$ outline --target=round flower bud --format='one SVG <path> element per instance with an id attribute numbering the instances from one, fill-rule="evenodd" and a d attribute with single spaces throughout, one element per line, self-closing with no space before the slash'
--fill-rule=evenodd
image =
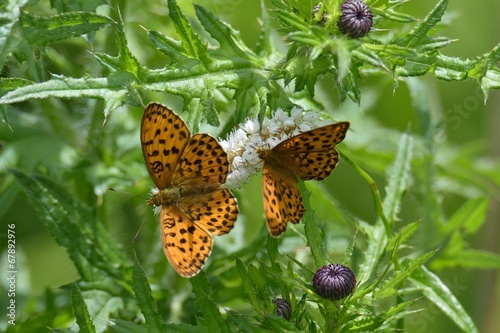
<path id="1" fill-rule="evenodd" d="M 342 33 L 352 38 L 359 38 L 365 36 L 370 30 L 373 25 L 373 14 L 367 5 L 362 0 L 345 0 L 340 7 L 341 14 L 337 23 L 339 28 Z"/>
<path id="2" fill-rule="evenodd" d="M 320 10 L 322 6 L 322 5 L 317 4 L 319 5 L 314 6 L 313 9 L 312 15 L 314 20 L 316 15 L 317 15 Z M 325 23 L 326 21 L 327 12 L 324 9 L 323 11 L 320 18 L 317 18 L 320 23 Z"/>
<path id="3" fill-rule="evenodd" d="M 339 300 L 351 294 L 356 285 L 356 279 L 353 271 L 349 268 L 339 264 L 330 264 L 320 268 L 315 274 L 313 278 L 313 286 L 316 292 L 323 298 L 334 300 Z"/>
<path id="4" fill-rule="evenodd" d="M 277 315 L 286 319 L 289 320 L 291 315 L 292 311 L 291 305 L 289 301 L 281 298 L 278 298 L 272 301 L 272 302 L 277 305 L 275 311 Z"/>

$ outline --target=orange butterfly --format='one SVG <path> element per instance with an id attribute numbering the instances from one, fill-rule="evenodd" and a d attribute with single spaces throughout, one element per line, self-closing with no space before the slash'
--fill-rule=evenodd
<path id="1" fill-rule="evenodd" d="M 336 145 L 344 139 L 349 126 L 349 122 L 340 122 L 311 130 L 289 138 L 279 144 L 272 149 L 258 149 L 258 155 L 264 161 L 262 183 L 263 187 L 264 207 L 268 229 L 273 237 L 277 237 L 285 231 L 288 222 L 298 224 L 305 211 L 302 200 L 301 194 L 297 185 L 299 177 L 303 180 L 322 180 L 329 176 L 338 163 L 338 153 L 335 149 Z"/>
<path id="2" fill-rule="evenodd" d="M 226 179 L 228 171 L 228 163 L 226 154 L 214 137 L 207 134 L 196 134 L 192 136 L 185 122 L 169 108 L 157 103 L 149 103 L 145 109 L 141 125 L 141 141 L 144 158 L 151 177 L 159 191 L 147 201 L 148 205 L 161 206 L 160 219 L 162 241 L 165 254 L 173 268 L 183 277 L 192 277 L 200 271 L 212 250 L 213 235 L 224 235 L 232 229 L 238 213 L 237 201 L 228 189 L 220 188 Z"/>

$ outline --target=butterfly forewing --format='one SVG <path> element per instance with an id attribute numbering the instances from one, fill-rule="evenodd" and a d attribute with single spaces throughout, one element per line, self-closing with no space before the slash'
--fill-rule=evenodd
<path id="1" fill-rule="evenodd" d="M 179 117 L 170 109 L 158 103 L 150 103 L 147 106 L 143 115 L 141 126 L 141 141 L 144 158 L 149 172 L 156 186 L 160 189 L 166 188 L 172 179 L 174 171 L 178 164 L 179 159 L 190 139 L 190 132 L 183 120 Z"/>
<path id="2" fill-rule="evenodd" d="M 197 274 L 204 265 L 212 250 L 213 239 L 211 235 L 205 230 L 195 223 L 176 207 L 163 207 L 160 214 L 162 241 L 165 255 L 178 274 L 185 277 L 191 277 Z"/>
<path id="3" fill-rule="evenodd" d="M 322 180 L 329 176 L 338 163 L 338 153 L 334 147 L 344 139 L 349 126 L 349 122 L 339 122 L 299 134 L 282 142 L 273 149 L 273 153 L 277 155 L 287 163 L 296 175 L 298 177 L 304 180 Z"/>
<path id="4" fill-rule="evenodd" d="M 226 154 L 218 143 L 215 138 L 207 134 L 195 134 L 189 141 L 183 152 L 173 176 L 173 184 L 193 185 L 209 183 L 220 184 L 224 183 L 226 179 L 228 171 L 228 163 Z"/>
<path id="5" fill-rule="evenodd" d="M 299 223 L 305 210 L 303 206 L 301 194 L 297 185 L 297 181 L 293 182 L 289 180 L 284 179 L 280 173 L 280 170 L 276 170 L 271 164 L 265 162 L 262 173 L 263 178 L 262 182 L 263 188 L 264 204 L 264 208 L 268 230 L 273 237 L 277 237 L 283 233 L 286 229 L 288 221 L 295 224 Z"/>

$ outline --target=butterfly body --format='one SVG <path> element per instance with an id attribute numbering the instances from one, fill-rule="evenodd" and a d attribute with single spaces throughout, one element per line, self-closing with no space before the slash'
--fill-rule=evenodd
<path id="1" fill-rule="evenodd" d="M 162 240 L 165 255 L 175 270 L 184 277 L 194 276 L 200 271 L 211 252 L 213 243 L 213 235 L 223 235 L 231 230 L 238 214 L 237 203 L 230 191 L 221 187 L 227 177 L 228 167 L 227 157 L 215 138 L 207 134 L 196 134 L 192 136 L 184 121 L 170 109 L 158 103 L 150 103 L 146 108 L 143 116 L 141 128 L 141 140 L 145 161 L 149 172 L 158 190 L 147 202 L 148 205 L 161 206 L 160 221 Z"/>
<path id="2" fill-rule="evenodd" d="M 285 231 L 288 222 L 298 224 L 305 211 L 300 191 L 297 185 L 299 178 L 303 180 L 322 180 L 328 177 L 338 163 L 338 153 L 334 147 L 343 140 L 349 126 L 349 122 L 341 122 L 310 130 L 287 139 L 271 149 L 262 149 L 258 151 L 259 156 L 264 162 L 262 174 L 264 204 L 264 208 L 268 230 L 272 236 L 277 237 Z"/>

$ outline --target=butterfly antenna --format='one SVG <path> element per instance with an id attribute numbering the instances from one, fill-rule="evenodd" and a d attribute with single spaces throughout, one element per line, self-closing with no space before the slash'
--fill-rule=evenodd
<path id="1" fill-rule="evenodd" d="M 148 210 L 146 215 L 141 224 L 132 241 L 135 244 L 136 239 L 140 233 L 149 215 L 149 210 Z"/>
<path id="2" fill-rule="evenodd" d="M 115 189 L 111 187 L 109 187 L 108 190 L 111 191 L 128 195 L 137 197 L 144 200 L 148 200 L 150 198 L 146 198 L 133 193 L 128 192 L 120 190 Z"/>

